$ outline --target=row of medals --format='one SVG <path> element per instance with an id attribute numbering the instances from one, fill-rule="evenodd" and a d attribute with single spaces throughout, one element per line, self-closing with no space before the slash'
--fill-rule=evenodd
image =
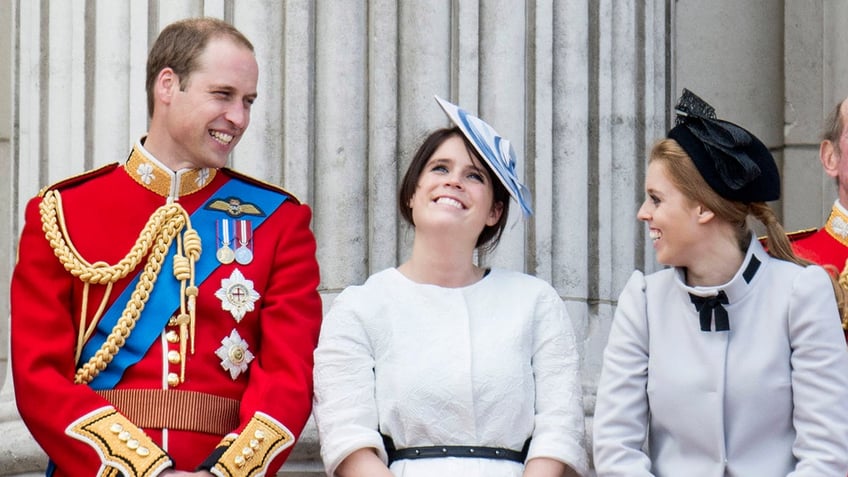
<path id="1" fill-rule="evenodd" d="M 216 257 L 219 262 L 225 265 L 230 264 L 234 261 L 242 265 L 246 265 L 252 262 L 253 258 L 252 245 L 253 247 L 252 226 L 250 220 L 241 220 L 219 219 L 216 223 L 217 246 Z M 230 245 L 234 240 L 239 244 L 234 250 Z"/>

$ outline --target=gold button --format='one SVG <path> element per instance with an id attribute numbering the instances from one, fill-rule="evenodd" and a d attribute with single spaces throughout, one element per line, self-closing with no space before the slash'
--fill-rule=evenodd
<path id="1" fill-rule="evenodd" d="M 124 442 L 128 441 L 130 438 L 131 437 L 129 432 L 125 431 L 123 431 L 118 434 L 118 439 Z"/>
<path id="2" fill-rule="evenodd" d="M 255 439 L 254 439 L 249 442 L 249 447 L 254 450 L 257 450 L 259 447 L 259 441 Z"/>
<path id="3" fill-rule="evenodd" d="M 166 333 L 166 340 L 170 343 L 174 344 L 180 342 L 180 338 L 178 333 L 175 331 L 171 330 Z"/>
<path id="4" fill-rule="evenodd" d="M 252 458 L 254 454 L 254 452 L 251 448 L 247 447 L 244 447 L 242 451 L 242 456 L 243 454 L 244 458 L 248 460 Z"/>
<path id="5" fill-rule="evenodd" d="M 110 426 L 110 431 L 115 434 L 119 434 L 123 429 L 122 425 L 119 423 L 115 423 Z"/>
<path id="6" fill-rule="evenodd" d="M 144 457 L 149 456 L 150 452 L 146 447 L 137 447 L 136 452 L 139 456 Z"/>
<path id="7" fill-rule="evenodd" d="M 179 364 L 181 361 L 181 357 L 179 352 L 174 350 L 172 350 L 168 352 L 167 358 L 169 363 L 174 364 Z"/>
<path id="8" fill-rule="evenodd" d="M 127 443 L 127 447 L 132 450 L 135 450 L 139 448 L 139 441 L 138 441 L 134 439 L 130 439 Z"/>
<path id="9" fill-rule="evenodd" d="M 237 455 L 234 459 L 234 462 L 237 468 L 240 468 L 244 466 L 246 461 L 245 460 L 241 455 Z"/>
<path id="10" fill-rule="evenodd" d="M 179 385 L 180 381 L 179 376 L 175 373 L 169 373 L 167 377 L 167 381 L 169 386 L 171 387 L 175 387 Z"/>
<path id="11" fill-rule="evenodd" d="M 257 429 L 254 434 L 254 437 L 260 442 L 265 439 L 265 434 L 263 430 L 259 429 Z"/>

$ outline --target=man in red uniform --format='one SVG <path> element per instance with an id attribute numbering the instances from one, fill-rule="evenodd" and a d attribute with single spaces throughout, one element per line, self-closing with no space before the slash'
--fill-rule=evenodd
<path id="1" fill-rule="evenodd" d="M 824 171 L 836 180 L 838 188 L 838 197 L 834 203 L 829 217 L 822 229 L 796 232 L 789 235 L 796 255 L 821 265 L 835 277 L 839 278 L 846 269 L 846 260 L 848 260 L 848 128 L 848 101 L 842 100 L 834 109 L 827 119 L 820 147 L 820 158 Z M 847 325 L 843 315 L 843 329 Z M 845 287 L 844 280 L 840 279 L 840 284 Z M 846 339 L 848 339 L 848 330 L 846 330 Z"/>
<path id="2" fill-rule="evenodd" d="M 311 409 L 312 357 L 322 317 L 310 209 L 279 188 L 245 177 L 223 166 L 249 124 L 251 105 L 257 95 L 258 68 L 251 43 L 231 25 L 216 19 L 193 19 L 173 23 L 163 30 L 150 51 L 146 72 L 150 128 L 123 164 L 113 164 L 45 188 L 28 205 L 11 289 L 13 374 L 17 404 L 27 426 L 51 459 L 48 473 L 58 476 L 275 475 L 305 424 Z"/>

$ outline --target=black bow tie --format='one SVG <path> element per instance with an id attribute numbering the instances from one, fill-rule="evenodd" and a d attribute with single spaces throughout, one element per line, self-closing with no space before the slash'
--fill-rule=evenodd
<path id="1" fill-rule="evenodd" d="M 690 299 L 699 313 L 701 331 L 711 332 L 712 315 L 715 315 L 715 331 L 729 331 L 729 321 L 727 312 L 722 305 L 730 304 L 724 291 L 719 291 L 718 295 L 707 297 L 696 296 L 690 293 Z"/>

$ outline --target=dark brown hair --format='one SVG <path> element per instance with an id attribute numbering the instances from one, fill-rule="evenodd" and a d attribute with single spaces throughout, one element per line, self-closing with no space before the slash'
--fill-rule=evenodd
<path id="1" fill-rule="evenodd" d="M 146 85 L 148 108 L 148 114 L 152 117 L 154 105 L 154 99 L 153 88 L 157 77 L 164 68 L 170 67 L 180 79 L 180 89 L 184 90 L 188 81 L 190 74 L 198 68 L 198 60 L 211 38 L 226 37 L 254 52 L 253 45 L 243 34 L 230 24 L 220 19 L 204 17 L 181 20 L 170 24 L 161 31 L 150 50 L 148 57 L 146 69 Z"/>
<path id="2" fill-rule="evenodd" d="M 398 204 L 401 215 L 405 221 L 414 227 L 412 210 L 409 204 L 416 191 L 419 179 L 428 161 L 439 147 L 452 136 L 457 136 L 462 139 L 470 155 L 486 169 L 493 187 L 493 205 L 501 202 L 503 209 L 501 215 L 497 223 L 491 226 L 485 226 L 478 237 L 475 247 L 485 252 L 491 251 L 497 246 L 507 222 L 510 200 L 510 194 L 488 165 L 480 156 L 474 147 L 457 127 L 439 129 L 431 133 L 424 141 L 418 149 L 408 167 L 401 184 L 398 195 Z"/>

